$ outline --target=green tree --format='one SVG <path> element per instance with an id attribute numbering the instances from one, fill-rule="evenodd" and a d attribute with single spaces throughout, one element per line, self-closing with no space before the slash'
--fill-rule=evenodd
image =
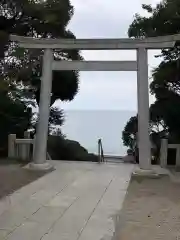
<path id="1" fill-rule="evenodd" d="M 26 103 L 35 106 L 39 104 L 40 90 L 40 78 L 42 74 L 42 62 L 43 50 L 37 49 L 30 50 L 19 48 L 15 42 L 9 42 L 9 34 L 14 34 L 22 36 L 28 36 L 36 38 L 75 38 L 72 32 L 67 29 L 67 26 L 73 15 L 74 9 L 69 0 L 48 0 L 44 1 L 28 0 L 2 0 L 0 3 L 0 60 L 0 78 L 8 84 L 9 93 L 16 99 L 17 98 Z M 74 71 L 53 71 L 53 77 L 51 97 L 51 107 L 56 100 L 67 101 L 72 101 L 78 91 L 79 77 L 78 72 Z M 78 50 L 56 50 L 54 52 L 54 57 L 56 61 L 67 60 L 77 60 L 82 59 Z M 54 125 L 62 124 L 63 120 L 63 112 L 52 107 L 50 113 L 49 126 L 50 124 L 50 131 L 52 131 Z M 37 117 L 33 119 L 33 125 L 35 128 Z"/>
<path id="2" fill-rule="evenodd" d="M 7 39 L 7 34 L 15 34 L 25 36 L 29 36 L 37 38 L 75 38 L 75 36 L 66 28 L 73 14 L 74 10 L 69 0 L 51 0 L 41 1 L 31 0 L 33 1 L 25 0 L 3 0 L 0 4 L 0 22 L 4 23 L 0 30 L 6 36 L 1 39 Z M 1 62 L 3 78 L 19 84 L 23 84 L 25 96 L 35 100 L 39 104 L 40 82 L 43 50 L 35 49 L 37 50 L 28 50 L 19 48 L 16 43 L 9 43 L 7 40 L 6 45 L 7 45 L 6 56 Z M 53 75 L 52 92 L 51 105 L 57 100 L 67 101 L 73 99 L 78 90 L 78 73 L 74 71 L 54 71 Z M 81 58 L 78 50 L 63 50 L 55 50 L 54 54 L 54 58 L 59 61 L 63 59 L 72 60 L 82 59 Z"/>
<path id="3" fill-rule="evenodd" d="M 0 133 L 1 131 L 0 138 L 0 157 L 8 155 L 7 154 L 7 143 L 8 135 L 14 133 L 16 133 L 18 137 L 23 137 L 24 133 L 25 129 L 26 130 L 30 127 L 31 121 L 31 109 L 26 106 L 23 102 L 17 99 L 12 99 L 7 93 L 4 88 L 0 88 Z"/>
<path id="4" fill-rule="evenodd" d="M 160 115 L 155 111 L 159 109 L 153 109 L 156 108 L 156 104 L 152 104 L 150 109 L 150 113 L 151 119 L 149 128 L 150 130 L 150 138 L 151 144 L 155 147 L 151 149 L 152 153 L 152 154 L 155 158 L 153 163 L 158 162 L 159 158 L 160 149 L 161 143 L 161 138 L 166 137 L 167 137 L 167 132 L 168 134 L 167 128 L 164 123 L 160 116 Z M 122 139 L 125 146 L 132 150 L 135 155 L 137 159 L 136 160 L 138 163 L 138 116 L 135 116 L 130 118 L 130 119 L 127 123 L 122 133 Z"/>
<path id="5" fill-rule="evenodd" d="M 176 142 L 180 142 L 180 129 L 179 125 L 180 119 L 180 58 L 179 60 L 180 52 L 178 45 L 171 49 L 166 50 L 162 50 L 160 55 L 163 59 L 159 66 L 153 70 L 153 80 L 150 86 L 151 93 L 155 95 L 156 99 L 155 103 L 150 107 L 151 125 L 151 130 L 157 127 L 159 128 L 160 136 L 166 134 L 171 140 Z M 180 0 L 163 0 L 153 8 L 151 5 L 142 5 L 142 7 L 147 13 L 148 11 L 148 16 L 146 17 L 136 14 L 134 20 L 130 26 L 128 31 L 129 37 L 138 38 L 153 37 L 180 33 Z M 157 134 L 155 134 L 157 138 Z"/>
<path id="6" fill-rule="evenodd" d="M 150 117 L 151 117 L 149 129 L 150 129 L 150 137 L 152 144 L 153 144 L 160 147 L 160 138 L 167 135 L 168 131 L 168 130 L 161 117 L 160 116 L 159 112 L 155 112 L 159 110 L 157 109 L 159 108 L 155 109 L 157 106 L 156 104 L 152 104 L 150 108 Z M 127 147 L 134 151 L 136 146 L 137 146 L 138 134 L 138 116 L 132 116 L 126 124 L 124 129 L 122 133 L 122 136 L 123 144 Z"/>
<path id="7" fill-rule="evenodd" d="M 128 147 L 132 150 L 134 151 L 134 149 L 137 143 L 137 139 L 138 123 L 137 116 L 133 116 L 135 117 L 131 117 L 130 119 L 127 123 L 122 133 L 122 137 L 123 143 L 126 147 Z"/>
<path id="8" fill-rule="evenodd" d="M 48 0 L 44 1 L 28 0 L 1 0 L 0 3 L 0 90 L 1 123 L 3 134 L 1 134 L 4 143 L 0 143 L 0 147 L 6 143 L 8 134 L 13 133 L 21 134 L 29 127 L 36 126 L 36 118 L 33 117 L 30 125 L 30 117 L 31 115 L 27 107 L 29 104 L 34 105 L 39 104 L 40 84 L 40 80 L 42 68 L 42 62 L 43 50 L 30 50 L 19 48 L 16 42 L 9 42 L 9 34 L 14 34 L 22 36 L 28 36 L 36 38 L 75 38 L 72 32 L 67 29 L 67 26 L 73 15 L 74 9 L 69 0 Z M 51 99 L 51 106 L 56 100 L 67 101 L 73 100 L 78 90 L 79 79 L 78 72 L 74 71 L 53 71 L 53 77 Z M 54 50 L 54 57 L 57 61 L 65 60 L 77 60 L 82 59 L 78 50 Z M 51 107 L 49 123 L 51 126 L 50 131 L 52 130 L 52 126 L 62 124 L 63 120 L 63 112 L 58 109 Z M 1 92 L 1 88 L 5 90 L 5 92 Z"/>

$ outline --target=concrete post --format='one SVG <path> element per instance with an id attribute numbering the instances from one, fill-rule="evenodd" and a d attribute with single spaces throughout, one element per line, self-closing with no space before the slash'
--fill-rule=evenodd
<path id="1" fill-rule="evenodd" d="M 178 143 L 178 147 L 176 149 L 176 167 L 178 167 L 179 169 L 180 165 L 180 146 Z"/>
<path id="2" fill-rule="evenodd" d="M 16 134 L 10 134 L 8 137 L 8 158 L 15 158 L 16 157 L 15 146 Z"/>
<path id="3" fill-rule="evenodd" d="M 31 148 L 30 144 L 26 144 L 26 153 L 27 159 L 30 159 L 30 150 Z M 30 132 L 26 131 L 24 133 L 24 138 L 26 139 L 30 139 Z"/>
<path id="4" fill-rule="evenodd" d="M 30 159 L 30 144 L 26 144 L 28 143 L 24 144 L 21 144 L 20 147 L 20 155 L 21 159 L 25 161 L 26 160 Z M 30 139 L 30 133 L 27 131 L 25 131 L 24 134 L 24 139 Z"/>
<path id="5" fill-rule="evenodd" d="M 162 168 L 166 168 L 167 164 L 167 160 L 168 148 L 168 139 L 162 139 L 161 142 L 160 157 L 160 165 Z"/>
<path id="6" fill-rule="evenodd" d="M 20 144 L 19 146 L 20 152 L 20 156 L 19 156 L 21 160 L 25 161 L 26 159 L 27 161 L 27 144 Z"/>
<path id="7" fill-rule="evenodd" d="M 35 145 L 34 154 L 34 159 L 33 164 L 34 162 L 33 168 L 36 168 L 35 164 L 36 165 L 40 165 L 36 167 L 38 168 L 47 169 L 46 157 L 47 147 L 48 126 L 49 118 L 49 112 L 51 95 L 52 81 L 52 69 L 53 53 L 51 49 L 47 49 L 44 51 L 43 62 L 43 67 L 41 83 L 40 101 L 39 108 L 39 119 L 37 129 Z"/>
<path id="8" fill-rule="evenodd" d="M 101 158 L 100 145 L 100 139 L 98 139 L 98 151 L 99 163 L 101 163 Z"/>
<path id="9" fill-rule="evenodd" d="M 140 169 L 145 170 L 151 170 L 151 157 L 150 146 L 149 125 L 149 93 L 148 72 L 148 58 L 147 49 L 142 48 L 138 48 L 140 49 L 137 49 L 137 61 L 138 69 L 137 74 L 137 78 L 138 106 L 138 137 L 139 159 L 139 165 Z"/>
<path id="10" fill-rule="evenodd" d="M 36 136 L 35 134 L 33 141 L 33 152 L 32 157 L 34 160 L 35 152 L 35 146 L 36 140 Z"/>

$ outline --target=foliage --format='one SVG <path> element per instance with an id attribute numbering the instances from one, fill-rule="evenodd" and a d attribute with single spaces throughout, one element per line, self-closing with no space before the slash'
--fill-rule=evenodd
<path id="1" fill-rule="evenodd" d="M 122 139 L 125 146 L 129 148 L 129 150 L 127 151 L 133 152 L 134 155 L 138 164 L 139 161 L 138 156 L 139 152 L 138 147 L 138 116 L 133 116 L 135 117 L 131 117 L 129 121 L 127 123 L 122 133 Z M 159 122 L 154 122 L 150 121 L 150 138 L 151 144 L 155 147 L 151 149 L 152 156 L 156 157 L 152 160 L 152 164 L 158 163 L 159 159 L 160 148 L 161 142 L 161 138 L 165 137 L 166 136 L 166 132 L 165 130 L 161 128 L 161 126 Z"/>
<path id="2" fill-rule="evenodd" d="M 39 1 L 31 0 L 33 1 L 25 0 L 3 0 L 0 4 L 0 22 L 3 23 L 0 30 L 6 34 L 6 35 L 11 33 L 24 36 L 29 36 L 37 38 L 76 38 L 70 31 L 66 29 L 69 22 L 73 14 L 74 10 L 69 0 L 53 0 Z M 43 50 L 36 49 L 34 50 L 25 50 L 18 48 L 16 43 L 5 42 L 8 47 L 5 55 L 7 56 L 2 60 L 3 71 L 2 72 L 3 78 L 10 81 L 15 81 L 16 83 L 24 85 L 24 92 L 25 96 L 35 100 L 39 104 L 40 84 L 40 80 L 42 68 L 42 60 Z M 53 74 L 52 92 L 51 105 L 58 99 L 63 100 L 72 100 L 78 91 L 78 73 L 74 71 L 55 71 Z M 72 60 L 70 59 L 76 60 L 81 58 L 77 50 L 55 50 L 54 54 L 54 58 L 59 61 L 63 59 Z"/>
<path id="3" fill-rule="evenodd" d="M 14 133 L 18 135 L 16 136 L 22 137 L 24 133 L 24 132 L 30 125 L 31 115 L 31 111 L 30 109 L 26 107 L 24 103 L 19 101 L 20 100 L 14 100 L 12 99 L 7 95 L 2 92 L 0 92 L 0 133 L 1 131 L 0 138 L 0 156 L 5 156 L 7 153 L 7 143 L 8 135 Z"/>
<path id="4" fill-rule="evenodd" d="M 59 110 L 59 108 L 53 107 L 52 106 L 50 110 L 49 123 L 49 132 L 51 133 L 53 132 L 57 134 L 59 132 L 57 131 L 61 131 L 56 127 L 58 126 L 62 126 L 64 122 L 64 114 L 62 110 Z"/>
<path id="5" fill-rule="evenodd" d="M 141 16 L 138 14 L 135 15 L 135 19 L 134 20 L 130 26 L 128 32 L 129 37 L 152 37 L 166 35 L 175 34 L 180 32 L 179 19 L 180 21 L 180 4 L 179 0 L 162 0 L 159 4 L 158 3 L 154 9 L 151 5 L 142 4 L 142 8 L 149 13 L 147 17 Z"/>
<path id="6" fill-rule="evenodd" d="M 165 136 L 168 137 L 170 142 L 180 142 L 180 129 L 179 125 L 180 119 L 180 62 L 179 58 L 180 50 L 178 45 L 174 48 L 166 50 L 162 50 L 160 55 L 163 59 L 159 66 L 153 70 L 153 80 L 150 86 L 151 93 L 155 95 L 156 99 L 155 103 L 152 104 L 150 108 L 150 134 L 151 140 L 159 149 L 160 143 L 160 139 Z M 151 5 L 142 5 L 142 8 L 148 13 L 147 18 L 136 13 L 134 20 L 130 26 L 128 31 L 129 37 L 138 38 L 161 36 L 180 33 L 180 0 L 163 0 L 153 8 Z M 130 133 L 125 134 L 129 137 L 131 135 L 131 128 L 129 128 Z M 131 138 L 125 141 L 130 144 L 132 140 Z"/>
<path id="7" fill-rule="evenodd" d="M 122 134 L 123 144 L 128 147 L 132 150 L 134 150 L 135 144 L 136 146 L 137 137 L 138 125 L 137 125 L 138 123 L 137 116 L 133 116 L 135 117 L 131 117 L 129 121 L 127 123 L 124 129 Z"/>
<path id="8" fill-rule="evenodd" d="M 9 35 L 13 34 L 21 36 L 26 36 L 36 38 L 70 38 L 75 39 L 73 33 L 68 30 L 67 26 L 73 15 L 74 9 L 69 0 L 49 0 L 43 1 L 31 0 L 1 0 L 0 3 L 0 88 L 3 92 L 0 97 L 1 118 L 3 130 L 1 132 L 2 139 L 7 143 L 7 139 L 8 133 L 16 133 L 21 135 L 28 127 L 36 129 L 37 115 L 33 114 L 31 125 L 30 120 L 31 115 L 27 109 L 28 105 L 36 107 L 39 103 L 40 91 L 40 78 L 42 74 L 42 70 L 43 50 L 39 49 L 35 49 L 29 50 L 18 47 L 17 43 L 10 41 Z M 56 100 L 69 101 L 73 99 L 78 91 L 79 77 L 78 72 L 72 71 L 53 71 L 53 77 L 51 99 L 51 107 Z M 78 50 L 61 50 L 54 49 L 54 59 L 58 61 L 65 60 L 77 60 L 82 59 Z M 50 114 L 49 123 L 50 127 L 49 132 L 54 131 L 54 125 L 63 125 L 63 111 L 53 107 L 50 110 Z"/>
<path id="9" fill-rule="evenodd" d="M 61 136 L 61 130 L 58 128 L 63 125 L 64 121 L 64 114 L 63 110 L 58 109 L 60 108 L 55 107 L 51 107 L 50 109 L 49 122 L 49 134 L 58 135 L 60 134 Z M 36 132 L 36 130 L 38 119 L 38 112 L 34 112 L 32 115 L 31 122 L 31 126 L 29 130 L 31 131 L 33 137 Z"/>
<path id="10" fill-rule="evenodd" d="M 48 152 L 52 158 L 53 159 L 58 160 L 56 159 L 62 160 L 66 160 L 83 161 L 87 161 L 98 162 L 98 156 L 97 156 L 93 154 L 89 154 L 87 150 L 79 144 L 79 142 L 67 139 L 60 135 L 58 136 L 54 136 L 50 135 L 48 141 Z"/>

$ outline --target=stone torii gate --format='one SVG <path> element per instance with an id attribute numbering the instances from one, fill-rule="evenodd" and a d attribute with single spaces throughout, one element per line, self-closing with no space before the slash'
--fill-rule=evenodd
<path id="1" fill-rule="evenodd" d="M 43 64 L 43 68 L 41 82 L 40 102 L 39 111 L 39 120 L 37 130 L 35 146 L 34 157 L 31 167 L 35 169 L 47 169 L 51 167 L 46 160 L 47 139 L 48 129 L 48 124 L 50 103 L 52 82 L 52 70 L 66 70 L 89 71 L 137 71 L 137 81 L 138 103 L 138 137 L 139 159 L 139 163 L 140 169 L 146 172 L 151 171 L 151 157 L 150 148 L 149 125 L 149 97 L 148 74 L 148 56 L 147 49 L 166 49 L 175 47 L 176 42 L 180 40 L 180 34 L 174 35 L 159 37 L 140 39 L 64 39 L 37 39 L 12 35 L 10 40 L 18 42 L 20 47 L 38 49 L 44 49 Z M 53 49 L 67 49 L 90 50 L 137 50 L 137 61 L 61 61 L 54 61 L 53 56 Z"/>

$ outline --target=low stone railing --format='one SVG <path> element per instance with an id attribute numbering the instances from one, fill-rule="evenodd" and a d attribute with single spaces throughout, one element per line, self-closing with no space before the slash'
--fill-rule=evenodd
<path id="1" fill-rule="evenodd" d="M 161 142 L 160 157 L 160 163 L 161 167 L 165 168 L 166 166 L 167 168 L 167 163 L 168 149 L 176 149 L 176 167 L 180 167 L 180 144 L 168 144 L 168 139 L 162 139 Z"/>
<path id="2" fill-rule="evenodd" d="M 8 157 L 10 158 L 14 158 L 24 160 L 30 160 L 32 157 L 32 153 L 34 149 L 34 144 L 35 140 L 34 139 L 30 139 L 30 134 L 29 132 L 25 132 L 24 135 L 24 139 L 18 139 L 16 138 L 16 134 L 10 134 L 8 137 Z M 31 149 L 31 145 L 33 146 Z"/>

